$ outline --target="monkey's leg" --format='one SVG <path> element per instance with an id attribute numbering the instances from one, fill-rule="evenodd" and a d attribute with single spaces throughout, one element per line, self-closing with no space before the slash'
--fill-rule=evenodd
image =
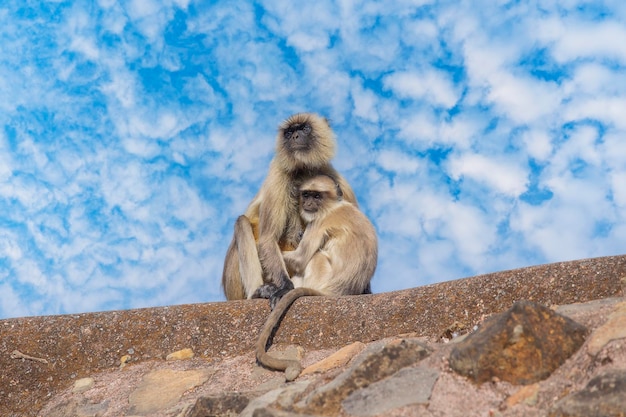
<path id="1" fill-rule="evenodd" d="M 295 288 L 287 272 L 287 268 L 283 259 L 282 252 L 277 242 L 266 240 L 259 243 L 259 251 L 260 257 L 265 263 L 266 274 L 265 279 L 266 283 L 256 289 L 251 298 L 266 298 L 270 300 L 270 305 L 273 311 L 278 301 L 287 293 Z M 272 276 L 272 270 L 274 273 Z"/>
<path id="2" fill-rule="evenodd" d="M 253 233 L 251 224 L 248 218 L 242 215 L 238 217 L 235 226 L 234 240 L 237 252 L 239 280 L 247 298 L 251 298 L 257 288 L 263 285 L 262 269 L 258 254 L 257 247 Z M 232 274 L 234 280 L 236 274 Z"/>
<path id="3" fill-rule="evenodd" d="M 239 268 L 239 257 L 236 243 L 234 237 L 230 244 L 225 258 L 222 279 L 222 286 L 227 300 L 234 300 L 247 298 L 245 292 L 241 279 Z"/>
<path id="4" fill-rule="evenodd" d="M 268 317 L 258 339 L 256 346 L 256 353 L 257 361 L 262 365 L 268 368 L 276 370 L 285 371 L 285 376 L 287 381 L 293 381 L 300 373 L 302 369 L 300 362 L 296 360 L 280 359 L 273 357 L 266 352 L 266 347 L 271 336 L 287 310 L 296 299 L 303 296 L 309 296 L 324 295 L 313 289 L 301 287 L 290 291 L 282 297 Z"/>
<path id="5" fill-rule="evenodd" d="M 283 260 L 282 252 L 277 241 L 270 239 L 264 239 L 260 238 L 258 247 L 259 253 L 259 258 L 265 272 L 265 280 L 266 284 L 261 292 L 257 292 L 257 296 L 264 298 L 269 298 L 273 304 L 294 287 L 289 277 L 286 266 Z"/>
<path id="6" fill-rule="evenodd" d="M 304 287 L 311 288 L 327 295 L 342 295 L 341 291 L 337 292 L 335 289 L 337 285 L 335 274 L 333 270 L 332 262 L 324 252 L 317 252 L 311 259 L 304 270 L 304 274 L 301 285 Z"/>
<path id="7" fill-rule="evenodd" d="M 298 275 L 294 275 L 296 276 L 292 276 L 291 279 L 293 283 L 295 288 L 303 287 L 305 286 L 303 282 L 303 277 Z"/>

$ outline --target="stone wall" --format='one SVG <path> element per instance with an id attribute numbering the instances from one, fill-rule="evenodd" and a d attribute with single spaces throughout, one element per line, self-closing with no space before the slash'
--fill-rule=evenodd
<path id="1" fill-rule="evenodd" d="M 138 361 L 164 357 L 166 353 L 189 347 L 202 358 L 229 358 L 252 351 L 256 337 L 269 311 L 265 300 L 250 300 L 71 315 L 20 318 L 0 321 L 0 416 L 35 415 L 47 399 L 70 385 L 73 378 L 117 367 L 121 358 L 130 351 Z M 335 298 L 312 297 L 298 300 L 290 310 L 273 339 L 276 344 L 296 343 L 302 347 L 318 349 L 340 347 L 355 341 L 367 342 L 406 333 L 435 338 L 452 325 L 468 326 L 489 314 L 506 310 L 519 300 L 531 300 L 545 305 L 566 304 L 623 295 L 626 276 L 626 255 L 538 266 L 490 274 L 389 293 Z M 40 360 L 24 359 L 18 355 L 27 355 Z"/>

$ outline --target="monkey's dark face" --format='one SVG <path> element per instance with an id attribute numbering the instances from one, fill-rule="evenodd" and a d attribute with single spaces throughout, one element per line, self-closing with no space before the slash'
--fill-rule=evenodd
<path id="1" fill-rule="evenodd" d="M 322 207 L 324 203 L 324 199 L 327 199 L 329 197 L 326 192 L 317 191 L 313 190 L 303 190 L 301 192 L 300 199 L 302 210 L 307 213 L 314 214 Z"/>
<path id="2" fill-rule="evenodd" d="M 291 151 L 308 151 L 312 146 L 314 139 L 312 133 L 314 132 L 311 126 L 308 122 L 306 123 L 292 124 L 283 130 L 284 145 Z"/>

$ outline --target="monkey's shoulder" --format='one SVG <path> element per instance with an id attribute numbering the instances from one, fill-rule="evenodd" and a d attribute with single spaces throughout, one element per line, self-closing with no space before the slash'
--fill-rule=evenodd
<path id="1" fill-rule="evenodd" d="M 369 222 L 366 216 L 357 208 L 353 204 L 343 201 L 332 209 L 332 215 L 326 216 L 323 221 L 323 227 L 327 229 L 344 230 L 351 230 L 361 225 L 364 221 Z"/>

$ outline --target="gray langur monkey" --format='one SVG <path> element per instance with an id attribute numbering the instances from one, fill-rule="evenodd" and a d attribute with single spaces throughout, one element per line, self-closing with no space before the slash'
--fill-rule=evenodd
<path id="1" fill-rule="evenodd" d="M 225 258 L 222 279 L 222 285 L 227 300 L 250 298 L 269 298 L 272 306 L 286 293 L 293 288 L 281 251 L 290 251 L 297 247 L 302 235 L 303 225 L 298 212 L 298 190 L 303 182 L 317 175 L 328 175 L 336 181 L 343 191 L 344 199 L 356 206 L 357 202 L 352 188 L 330 163 L 335 151 L 335 136 L 327 120 L 313 113 L 300 113 L 291 116 L 279 126 L 276 142 L 276 153 L 270 164 L 269 171 L 260 189 L 243 215 L 236 220 L 234 234 Z"/>
<path id="2" fill-rule="evenodd" d="M 278 370 L 284 370 L 287 381 L 295 379 L 300 373 L 302 368 L 298 361 L 274 358 L 266 352 L 267 343 L 275 328 L 290 305 L 300 296 L 319 295 L 338 296 L 371 293 L 370 282 L 376 268 L 378 248 L 375 228 L 365 215 L 354 205 L 342 199 L 342 188 L 330 177 L 322 175 L 313 178 L 303 183 L 300 190 L 301 217 L 307 225 L 297 250 L 282 253 L 287 267 L 293 274 L 292 279 L 295 289 L 284 295 L 276 305 L 267 320 L 260 334 L 256 347 L 257 360 L 266 367 Z"/>

